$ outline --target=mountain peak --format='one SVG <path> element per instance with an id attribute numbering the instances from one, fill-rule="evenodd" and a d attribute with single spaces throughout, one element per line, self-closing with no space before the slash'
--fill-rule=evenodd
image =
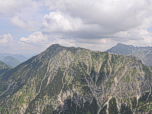
<path id="1" fill-rule="evenodd" d="M 52 45 L 47 48 L 47 49 L 60 47 L 62 46 L 58 44 L 52 44 Z"/>
<path id="2" fill-rule="evenodd" d="M 144 108 L 147 110 L 150 108 L 151 104 L 145 99 L 144 94 L 145 92 L 147 96 L 146 98 L 152 99 L 150 93 L 146 93 L 149 87 L 151 89 L 151 80 L 152 69 L 143 65 L 138 59 L 133 56 L 128 56 L 113 54 L 105 52 L 97 52 L 89 50 L 83 48 L 67 47 L 61 46 L 58 44 L 53 44 L 46 50 L 39 55 L 35 56 L 14 68 L 0 75 L 0 114 L 5 114 L 9 113 L 16 114 L 29 114 L 33 113 L 48 114 L 48 113 L 55 114 L 73 114 L 71 113 L 80 114 L 106 114 L 106 112 L 110 114 L 114 113 L 116 114 L 131 113 L 127 111 L 131 109 L 139 111 L 142 110 L 143 103 L 145 104 Z M 139 96 L 141 96 L 139 100 Z M 132 105 L 128 104 L 132 103 Z"/>
<path id="3" fill-rule="evenodd" d="M 129 45 L 127 45 L 119 43 L 117 45 L 106 51 L 108 52 L 117 53 L 117 54 L 126 55 L 130 55 L 128 54 L 132 53 L 132 51 L 134 47 L 135 46 Z M 124 52 L 124 50 L 125 50 L 125 51 Z"/>
<path id="4" fill-rule="evenodd" d="M 51 56 L 56 54 L 63 50 L 68 50 L 72 52 L 72 53 L 76 53 L 78 49 L 79 50 L 84 49 L 79 47 L 78 48 L 74 47 L 68 47 L 62 46 L 58 44 L 53 44 L 49 47 L 43 52 L 41 53 L 45 53 L 51 55 Z"/>
<path id="5" fill-rule="evenodd" d="M 54 46 L 62 46 L 59 44 L 53 44 L 49 47 Z"/>
<path id="6" fill-rule="evenodd" d="M 120 43 L 119 43 L 115 46 L 124 46 L 131 47 L 135 47 L 132 45 L 128 45 Z"/>
<path id="7" fill-rule="evenodd" d="M 125 44 L 119 43 L 118 42 L 117 46 L 119 45 L 123 45 Z"/>

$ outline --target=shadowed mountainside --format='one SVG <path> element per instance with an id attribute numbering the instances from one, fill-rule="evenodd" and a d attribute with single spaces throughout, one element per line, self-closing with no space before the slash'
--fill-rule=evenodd
<path id="1" fill-rule="evenodd" d="M 0 62 L 0 75 L 2 75 L 2 74 L 10 69 L 10 67 L 1 61 Z"/>

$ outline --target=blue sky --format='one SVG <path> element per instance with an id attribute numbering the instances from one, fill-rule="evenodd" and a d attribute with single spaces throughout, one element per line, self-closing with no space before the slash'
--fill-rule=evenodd
<path id="1" fill-rule="evenodd" d="M 0 20 L 0 34 L 2 35 L 3 34 L 7 34 L 8 33 L 12 34 L 12 35 L 15 39 L 13 40 L 17 41 L 23 36 L 28 37 L 29 34 L 33 32 L 27 31 L 26 31 L 23 29 L 15 26 L 10 23 L 9 18 L 5 18 L 1 17 Z"/>
<path id="2" fill-rule="evenodd" d="M 152 46 L 152 1 L 150 0 L 105 0 L 96 0 L 98 1 L 90 0 L 52 0 L 19 0 L 0 0 L 0 53 L 14 53 L 12 54 L 21 53 L 30 54 L 35 53 L 39 53 L 45 50 L 49 46 L 53 44 L 57 43 L 64 46 L 71 46 L 89 48 L 87 49 L 104 51 L 114 46 L 118 43 L 122 43 L 137 46 Z"/>
<path id="3" fill-rule="evenodd" d="M 147 31 L 152 32 L 152 27 L 149 27 L 147 30 Z"/>

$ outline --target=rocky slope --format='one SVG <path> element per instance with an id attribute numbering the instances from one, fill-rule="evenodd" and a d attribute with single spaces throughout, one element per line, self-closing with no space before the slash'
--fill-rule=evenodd
<path id="1" fill-rule="evenodd" d="M 55 44 L 50 46 L 47 50 L 12 69 L 0 76 L 0 114 L 142 114 L 151 113 L 152 105 L 151 86 L 152 88 L 152 68 L 148 66 L 143 65 L 141 61 L 135 57 L 131 56 L 112 54 L 108 52 L 97 52 L 81 48 L 76 48 L 72 47 L 68 48 Z"/>
<path id="2" fill-rule="evenodd" d="M 147 65 L 152 66 L 152 47 L 135 47 L 131 45 L 126 45 L 119 43 L 114 47 L 113 47 L 105 52 L 110 52 L 123 55 L 133 55 L 138 58 L 142 60 L 143 63 Z"/>

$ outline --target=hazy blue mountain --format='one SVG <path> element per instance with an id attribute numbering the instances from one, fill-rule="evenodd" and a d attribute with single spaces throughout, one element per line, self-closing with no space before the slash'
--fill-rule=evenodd
<path id="1" fill-rule="evenodd" d="M 11 57 L 13 57 L 20 61 L 21 62 L 23 62 L 27 60 L 28 58 L 24 56 L 19 54 L 16 54 Z"/>
<path id="2" fill-rule="evenodd" d="M 143 63 L 147 65 L 152 66 L 152 47 L 147 46 L 149 47 L 135 47 L 131 45 L 126 45 L 119 43 L 117 45 L 106 51 L 109 52 L 110 52 L 123 55 L 133 55 L 138 58 L 142 60 Z"/>
<path id="3" fill-rule="evenodd" d="M 43 52 L 38 55 L 33 57 L 25 62 L 10 70 L 6 72 L 2 75 L 0 75 L 0 114 L 152 114 L 152 97 L 151 93 L 152 81 L 152 67 L 144 65 L 139 59 L 133 56 L 120 55 L 107 52 L 92 51 L 87 49 L 70 47 L 64 47 L 57 44 L 54 44 L 47 49 Z"/>
<path id="4" fill-rule="evenodd" d="M 22 55 L 18 54 L 12 54 L 4 53 L 0 53 L 0 60 L 2 61 L 5 57 L 10 56 L 20 61 L 21 62 L 23 62 L 27 60 L 28 58 Z"/>
<path id="5" fill-rule="evenodd" d="M 20 61 L 11 56 L 6 56 L 3 60 L 3 62 L 9 66 L 14 67 L 15 67 L 21 63 Z"/>

